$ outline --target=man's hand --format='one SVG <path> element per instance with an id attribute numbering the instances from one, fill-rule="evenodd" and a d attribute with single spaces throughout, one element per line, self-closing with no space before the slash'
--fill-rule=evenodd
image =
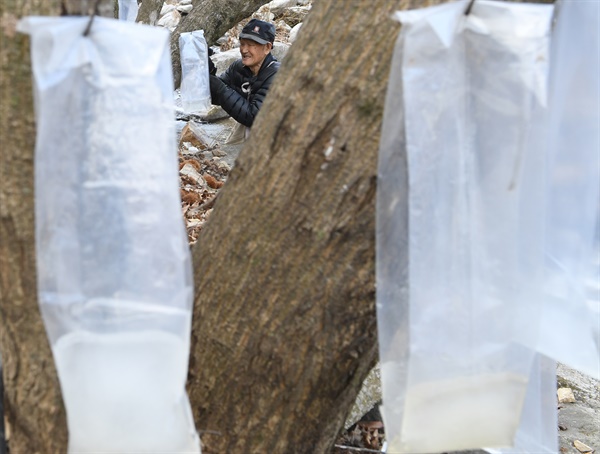
<path id="1" fill-rule="evenodd" d="M 208 62 L 209 74 L 215 76 L 216 74 L 216 68 L 211 58 L 211 57 L 214 53 L 215 52 L 211 49 L 213 48 L 208 47 Z"/>

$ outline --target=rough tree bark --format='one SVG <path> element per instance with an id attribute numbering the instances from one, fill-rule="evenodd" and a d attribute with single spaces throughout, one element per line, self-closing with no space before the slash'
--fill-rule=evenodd
<path id="1" fill-rule="evenodd" d="M 163 4 L 163 0 L 144 0 L 140 6 L 137 17 L 136 18 L 136 22 L 140 22 L 146 24 L 155 25 L 159 18 L 159 13 L 162 8 Z"/>
<path id="2" fill-rule="evenodd" d="M 70 0 L 63 5 L 57 0 L 43 2 L 31 0 L 9 0 L 0 2 L 0 346 L 3 364 L 5 422 L 7 435 L 10 439 L 10 450 L 14 453 L 37 453 L 41 454 L 66 452 L 67 436 L 65 414 L 55 369 L 37 303 L 34 239 L 33 180 L 33 153 L 35 133 L 28 38 L 15 31 L 17 19 L 27 15 L 58 15 L 63 10 L 72 15 L 91 10 L 92 1 Z M 112 16 L 112 0 L 103 0 L 101 10 L 105 15 Z"/>
<path id="3" fill-rule="evenodd" d="M 56 376 L 42 322 L 37 307 L 35 260 L 33 244 L 34 232 L 32 191 L 34 131 L 30 74 L 28 50 L 25 37 L 15 34 L 16 18 L 34 12 L 26 2 L 14 2 L 8 5 L 0 2 L 0 97 L 1 101 L 0 114 L 0 299 L 0 342 L 3 364 L 5 424 L 6 433 L 18 452 L 42 453 L 44 446 L 63 447 L 66 440 L 64 413 Z M 42 14 L 50 12 L 50 8 L 34 11 Z"/>
<path id="4" fill-rule="evenodd" d="M 198 0 L 194 1 L 194 7 L 190 13 L 182 19 L 175 31 L 171 35 L 171 40 L 170 45 L 175 87 L 179 87 L 181 76 L 181 67 L 178 42 L 180 33 L 195 31 L 200 29 L 204 30 L 205 35 L 208 45 L 211 45 L 227 31 L 237 23 L 245 18 L 250 16 L 261 6 L 269 2 L 271 0 L 247 0 L 243 1 L 239 0 L 234 1 L 230 0 Z"/>

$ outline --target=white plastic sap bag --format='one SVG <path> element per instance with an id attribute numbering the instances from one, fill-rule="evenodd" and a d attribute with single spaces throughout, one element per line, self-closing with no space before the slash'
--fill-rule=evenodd
<path id="1" fill-rule="evenodd" d="M 118 0 L 118 9 L 119 7 L 118 14 L 119 20 L 135 22 L 139 9 L 137 0 Z"/>
<path id="2" fill-rule="evenodd" d="M 600 174 L 600 86 L 600 61 L 594 57 L 600 54 L 600 3 L 567 1 L 559 5 L 552 37 L 552 52 L 549 91 L 549 112 L 541 119 L 542 133 L 548 138 L 546 146 L 547 162 L 545 169 L 547 186 L 541 203 L 545 208 L 545 262 L 543 306 L 539 316 L 541 327 L 539 340 L 535 348 L 546 355 L 538 354 L 531 374 L 520 425 L 513 448 L 489 451 L 506 454 L 541 453 L 557 453 L 556 370 L 554 358 L 596 378 L 600 378 L 600 268 L 600 226 L 599 222 Z M 557 326 L 561 334 L 557 335 Z"/>
<path id="3" fill-rule="evenodd" d="M 546 196 L 546 241 L 544 250 L 546 261 L 544 288 L 545 295 L 541 337 L 538 347 L 539 351 L 600 380 L 600 101 L 600 2 L 564 1 L 560 5 L 553 37 L 552 68 L 550 88 L 550 115 L 548 128 L 549 144 L 548 186 Z M 561 336 L 556 335 L 556 326 L 560 326 Z"/>
<path id="4" fill-rule="evenodd" d="M 181 34 L 179 38 L 180 56 L 182 72 L 181 77 L 181 98 L 184 111 L 202 114 L 207 113 L 211 107 L 211 103 L 208 62 L 208 47 L 202 30 L 190 32 Z"/>
<path id="5" fill-rule="evenodd" d="M 534 353 L 530 346 L 536 343 L 538 331 L 531 323 L 539 313 L 543 239 L 539 236 L 544 220 L 538 202 L 544 189 L 544 149 L 528 136 L 534 117 L 545 107 L 549 35 L 553 7 L 478 0 L 465 17 L 466 1 L 397 14 L 403 25 L 393 64 L 382 136 L 379 169 L 377 251 L 378 318 L 383 389 L 383 413 L 391 451 L 419 453 L 512 445 L 517 431 Z"/>
<path id="6" fill-rule="evenodd" d="M 37 268 L 40 305 L 56 363 L 67 412 L 70 453 L 176 452 L 199 453 L 200 449 L 185 389 L 188 362 L 192 295 L 190 258 L 180 210 L 172 101 L 172 81 L 167 30 L 96 17 L 89 36 L 82 36 L 90 18 L 56 18 L 28 17 L 20 23 L 21 30 L 30 34 L 35 85 L 37 132 L 35 158 Z"/>

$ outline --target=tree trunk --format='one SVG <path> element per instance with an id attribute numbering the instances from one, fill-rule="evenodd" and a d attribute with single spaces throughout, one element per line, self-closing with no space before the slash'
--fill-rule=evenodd
<path id="1" fill-rule="evenodd" d="M 140 22 L 144 24 L 155 25 L 159 18 L 159 14 L 162 8 L 163 4 L 163 0 L 144 0 L 140 6 L 136 20 L 136 22 Z"/>
<path id="2" fill-rule="evenodd" d="M 181 67 L 179 49 L 179 35 L 184 32 L 188 32 L 203 29 L 208 45 L 211 45 L 228 30 L 245 18 L 250 16 L 261 6 L 269 2 L 269 0 L 238 0 L 234 1 L 230 0 L 194 0 L 194 7 L 190 13 L 182 19 L 175 31 L 171 35 L 171 54 L 175 87 L 179 87 L 181 78 Z"/>
<path id="3" fill-rule="evenodd" d="M 0 1 L 0 163 L 0 343 L 3 365 L 5 423 L 12 453 L 53 453 L 66 452 L 67 435 L 65 414 L 55 369 L 43 324 L 38 310 L 34 242 L 33 175 L 33 154 L 35 131 L 28 37 L 15 31 L 16 21 L 26 15 L 56 15 L 63 11 L 73 14 L 92 10 L 92 1 L 71 0 L 63 5 L 57 0 L 45 2 L 33 2 L 25 0 Z M 110 8 L 102 10 L 112 13 L 112 1 L 106 0 Z"/>

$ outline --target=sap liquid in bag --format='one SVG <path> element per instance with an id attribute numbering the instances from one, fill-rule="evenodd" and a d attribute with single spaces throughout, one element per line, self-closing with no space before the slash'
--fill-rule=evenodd
<path id="1" fill-rule="evenodd" d="M 514 442 L 512 447 L 499 449 L 486 449 L 489 453 L 496 454 L 554 454 L 559 452 L 557 428 L 558 424 L 556 394 L 557 385 L 556 380 L 556 361 L 538 353 L 535 357 L 533 362 L 519 427 L 516 433 Z"/>
<path id="2" fill-rule="evenodd" d="M 96 17 L 88 36 L 82 36 L 90 18 L 68 17 L 56 18 L 28 17 L 20 23 L 21 30 L 31 34 L 32 64 L 35 82 L 37 132 L 35 162 L 37 271 L 40 306 L 54 356 L 66 407 L 69 436 L 69 453 L 200 453 L 200 446 L 185 388 L 187 374 L 191 320 L 192 288 L 189 250 L 181 216 L 172 99 L 173 90 L 167 30 Z"/>
<path id="3" fill-rule="evenodd" d="M 184 111 L 192 113 L 205 114 L 211 109 L 211 103 L 208 62 L 208 47 L 202 30 L 198 30 L 193 32 L 181 33 L 179 39 L 181 67 L 182 68 L 181 79 L 181 100 Z"/>
<path id="4" fill-rule="evenodd" d="M 537 341 L 538 331 L 531 321 L 539 313 L 543 212 L 536 203 L 544 190 L 543 172 L 535 172 L 544 166 L 544 148 L 531 142 L 529 131 L 535 114 L 545 107 L 549 35 L 552 7 L 478 0 L 467 17 L 464 13 L 469 1 L 398 13 L 403 25 L 393 64 L 390 86 L 402 84 L 388 93 L 380 153 L 377 228 L 377 302 L 383 389 L 383 413 L 391 451 L 421 453 L 512 445 L 519 423 L 534 354 L 530 346 Z"/>

